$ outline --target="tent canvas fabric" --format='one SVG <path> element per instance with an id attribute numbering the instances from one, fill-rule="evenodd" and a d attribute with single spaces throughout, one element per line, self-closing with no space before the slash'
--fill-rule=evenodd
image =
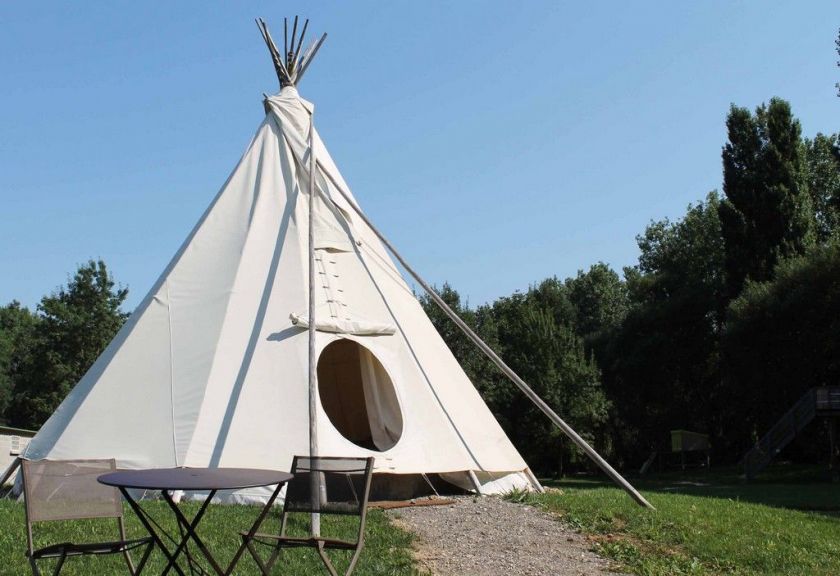
<path id="1" fill-rule="evenodd" d="M 316 343 L 320 370 L 326 347 L 339 341 L 354 356 L 342 366 L 361 375 L 351 382 L 339 370 L 331 388 L 338 396 L 326 398 L 326 382 L 320 382 L 317 427 L 320 454 L 336 456 L 376 456 L 376 473 L 401 474 L 437 473 L 462 484 L 477 477 L 489 492 L 527 486 L 526 465 L 424 312 L 421 305 L 375 234 L 358 216 L 359 208 L 313 126 L 313 105 L 300 97 L 293 85 L 265 99 L 266 116 L 236 168 L 156 283 L 104 352 L 32 440 L 23 457 L 30 459 L 116 458 L 120 468 L 233 466 L 289 469 L 294 454 L 308 454 L 308 216 L 310 129 L 317 163 L 313 204 L 316 272 Z M 361 439 L 340 425 L 343 418 L 356 424 Z M 356 401 L 345 399 L 354 389 Z"/>

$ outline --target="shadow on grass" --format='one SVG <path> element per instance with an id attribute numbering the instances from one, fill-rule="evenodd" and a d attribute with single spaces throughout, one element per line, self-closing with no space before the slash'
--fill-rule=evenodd
<path id="1" fill-rule="evenodd" d="M 417 576 L 418 572 L 411 555 L 412 535 L 394 526 L 382 511 L 372 510 L 368 516 L 364 549 L 354 575 L 361 576 Z M 197 531 L 221 565 L 227 565 L 240 543 L 239 530 L 248 528 L 260 509 L 254 506 L 217 504 L 210 506 Z M 26 535 L 23 504 L 0 499 L 0 576 L 19 576 L 31 573 L 26 557 Z M 108 541 L 116 536 L 116 524 L 110 519 L 39 523 L 36 527 L 36 547 L 61 542 L 83 542 Z M 114 576 L 128 573 L 122 557 L 117 555 L 68 559 L 62 574 L 79 575 Z M 327 574 L 315 550 L 285 550 L 272 575 L 312 575 Z M 354 538 L 357 525 L 351 517 L 323 517 L 322 528 L 325 534 L 343 539 Z M 147 501 L 142 504 L 161 524 L 164 530 L 174 537 L 179 533 L 174 516 L 161 501 Z M 129 538 L 137 538 L 147 535 L 135 515 L 125 507 L 126 526 Z M 233 572 L 239 576 L 260 576 L 260 570 L 247 553 Z M 155 550 L 143 574 L 160 574 L 166 562 L 160 550 Z M 273 509 L 262 528 L 266 533 L 279 529 L 279 509 Z M 350 551 L 336 551 L 329 554 L 342 570 L 349 563 Z M 292 528 L 302 535 L 306 531 L 308 519 L 300 515 L 294 519 Z M 198 510 L 198 502 L 185 502 L 179 506 L 190 519 Z M 45 560 L 41 566 L 43 573 L 52 573 L 56 562 Z M 210 566 L 204 565 L 204 573 L 210 574 Z M 205 564 L 195 552 L 192 557 Z M 260 550 L 265 558 L 267 552 Z"/>
<path id="2" fill-rule="evenodd" d="M 840 485 L 831 481 L 831 474 L 825 468 L 779 464 L 770 468 L 758 479 L 748 482 L 743 477 L 740 469 L 732 467 L 707 472 L 699 471 L 652 473 L 642 477 L 628 477 L 629 481 L 638 489 L 646 492 L 676 494 L 741 501 L 781 508 L 812 512 L 836 518 L 840 516 Z M 545 480 L 544 485 L 564 489 L 594 489 L 615 487 L 607 478 L 594 476 L 574 476 L 555 480 Z"/>

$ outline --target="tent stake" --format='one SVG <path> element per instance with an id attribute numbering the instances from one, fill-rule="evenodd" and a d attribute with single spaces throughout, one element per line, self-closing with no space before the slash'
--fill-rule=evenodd
<path id="1" fill-rule="evenodd" d="M 319 161 L 317 166 L 370 229 L 438 306 L 479 349 L 527 396 L 537 407 L 602 469 L 614 482 L 620 486 L 640 505 L 652 509 L 656 509 L 622 476 L 544 401 L 473 331 L 419 275 L 406 261 L 356 204 L 346 191 L 336 181 Z"/>

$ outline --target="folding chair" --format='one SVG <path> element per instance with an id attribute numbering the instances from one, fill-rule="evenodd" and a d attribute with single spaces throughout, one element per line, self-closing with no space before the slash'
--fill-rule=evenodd
<path id="1" fill-rule="evenodd" d="M 118 490 L 98 483 L 97 476 L 116 470 L 115 460 L 39 461 L 23 461 L 22 466 L 27 532 L 27 556 L 35 576 L 42 575 L 35 561 L 46 559 L 58 559 L 53 575 L 58 575 L 68 557 L 87 555 L 100 555 L 122 553 L 132 575 L 140 575 L 154 546 L 151 537 L 127 540 L 123 519 L 122 499 Z M 33 524 L 43 522 L 102 518 L 116 518 L 120 540 L 96 543 L 82 543 L 64 542 L 34 549 Z M 140 562 L 135 570 L 129 551 L 145 546 Z"/>
<path id="2" fill-rule="evenodd" d="M 283 548 L 297 548 L 306 547 L 315 548 L 331 576 L 338 576 L 336 569 L 326 553 L 328 549 L 354 551 L 344 575 L 349 576 L 353 571 L 363 548 L 366 515 L 374 458 L 311 457 L 295 456 L 292 465 L 293 479 L 288 483 L 278 535 L 257 533 L 247 543 L 249 551 L 265 576 L 269 575 Z M 293 513 L 319 513 L 323 516 L 335 515 L 358 516 L 358 532 L 354 541 L 322 536 L 287 536 L 289 515 Z M 267 545 L 274 549 L 266 562 L 261 559 L 255 544 Z M 321 485 L 317 499 L 312 498 L 312 485 Z M 243 541 L 247 539 L 247 533 L 242 532 Z"/>

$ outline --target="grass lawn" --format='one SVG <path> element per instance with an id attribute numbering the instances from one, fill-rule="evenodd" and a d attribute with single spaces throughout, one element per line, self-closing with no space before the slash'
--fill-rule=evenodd
<path id="1" fill-rule="evenodd" d="M 568 523 L 591 536 L 597 552 L 614 560 L 623 571 L 641 575 L 840 575 L 840 484 L 832 484 L 819 470 L 780 466 L 772 469 L 756 482 L 745 484 L 735 471 L 686 474 L 661 474 L 651 478 L 631 480 L 658 510 L 650 511 L 637 506 L 624 492 L 602 481 L 570 479 L 547 483 L 558 490 L 542 495 L 518 495 L 522 499 L 558 514 Z"/>
<path id="2" fill-rule="evenodd" d="M 840 575 L 840 484 L 831 483 L 822 470 L 778 465 L 756 482 L 745 484 L 736 470 L 686 474 L 672 473 L 631 480 L 658 509 L 652 512 L 639 507 L 624 493 L 607 482 L 579 477 L 546 483 L 556 489 L 544 495 L 516 494 L 509 496 L 549 510 L 591 537 L 595 551 L 614 560 L 620 570 L 644 576 L 717 575 Z M 418 573 L 411 559 L 411 535 L 392 525 L 381 511 L 372 510 L 368 517 L 365 548 L 355 575 L 413 575 Z M 249 527 L 258 511 L 255 507 L 212 505 L 198 530 L 223 565 L 233 554 L 238 542 L 238 531 Z M 29 574 L 25 556 L 25 529 L 23 507 L 15 502 L 0 499 L 0 576 Z M 40 544 L 64 541 L 108 540 L 116 533 L 113 521 L 41 524 Z M 120 556 L 69 559 L 63 574 L 127 574 Z M 326 574 L 316 554 L 311 550 L 285 551 L 275 574 Z M 157 520 L 172 534 L 176 531 L 175 521 L 162 502 L 145 502 Z M 325 522 L 324 533 L 351 538 L 354 526 L 349 522 Z M 131 511 L 125 510 L 129 537 L 140 537 L 145 533 Z M 245 556 L 238 566 L 236 574 L 259 574 L 252 560 Z M 145 573 L 160 573 L 164 560 L 156 551 Z M 276 529 L 279 511 L 275 510 L 264 525 L 264 530 Z M 182 504 L 189 517 L 196 513 L 197 503 Z M 338 567 L 345 566 L 350 554 L 345 554 Z M 303 518 L 297 529 L 306 527 Z"/>
<path id="3" fill-rule="evenodd" d="M 354 575 L 408 575 L 417 574 L 410 556 L 411 535 L 393 526 L 381 511 L 371 510 L 368 516 L 365 545 Z M 250 528 L 259 508 L 247 506 L 219 505 L 210 507 L 198 528 L 199 534 L 223 566 L 229 561 L 239 543 L 238 531 Z M 26 548 L 24 513 L 22 505 L 8 500 L 0 500 L 0 576 L 24 576 L 31 573 L 28 562 L 24 555 Z M 66 541 L 102 541 L 112 539 L 117 535 L 115 520 L 59 522 L 36 525 L 36 546 Z M 70 558 L 65 564 L 62 574 L 73 575 L 123 575 L 129 573 L 121 555 L 105 557 Z M 275 574 L 294 575 L 327 574 L 314 550 L 286 550 L 274 570 Z M 171 533 L 176 533 L 177 527 L 170 511 L 163 502 L 145 502 L 143 507 L 148 507 L 157 521 Z M 352 539 L 354 533 L 352 521 L 324 517 L 323 533 Z M 125 515 L 129 537 L 141 537 L 147 535 L 131 511 L 126 507 Z M 249 575 L 259 574 L 255 564 L 247 554 L 238 564 L 236 574 Z M 164 564 L 162 554 L 156 550 L 143 574 L 159 574 Z M 276 530 L 280 511 L 276 509 L 263 525 L 262 531 Z M 350 553 L 339 551 L 331 554 L 340 570 L 348 564 Z M 195 502 L 181 505 L 190 519 L 199 507 Z M 51 573 L 54 561 L 43 561 L 40 565 L 47 574 Z"/>

